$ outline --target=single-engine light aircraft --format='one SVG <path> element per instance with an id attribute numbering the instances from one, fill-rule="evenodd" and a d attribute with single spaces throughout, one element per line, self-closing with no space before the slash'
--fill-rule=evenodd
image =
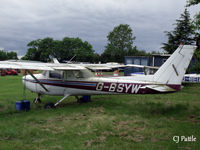
<path id="1" fill-rule="evenodd" d="M 191 45 L 180 45 L 177 49 L 159 69 L 154 75 L 146 75 L 115 77 L 95 77 L 87 65 L 69 64 L 62 64 L 56 61 L 55 63 L 38 63 L 28 62 L 0 61 L 0 68 L 19 69 L 23 69 L 28 71 L 30 75 L 25 75 L 22 79 L 23 83 L 25 87 L 34 92 L 38 94 L 36 101 L 40 101 L 40 96 L 44 94 L 51 95 L 63 96 L 63 98 L 55 103 L 56 104 L 48 103 L 44 107 L 55 107 L 61 102 L 69 96 L 76 96 L 76 97 L 84 95 L 113 94 L 138 94 L 161 93 L 166 93 L 178 91 L 181 89 L 181 83 L 186 70 L 190 62 L 196 47 Z M 43 74 L 33 74 L 28 70 L 43 70 Z"/>

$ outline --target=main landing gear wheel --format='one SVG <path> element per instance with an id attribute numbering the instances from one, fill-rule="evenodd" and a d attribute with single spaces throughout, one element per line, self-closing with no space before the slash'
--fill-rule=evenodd
<path id="1" fill-rule="evenodd" d="M 90 96 L 86 96 L 88 95 L 84 96 L 83 96 L 80 98 L 77 96 L 74 97 L 77 99 L 77 103 L 86 103 L 91 102 L 91 100 Z"/>
<path id="2" fill-rule="evenodd" d="M 55 103 L 46 103 L 44 107 L 46 109 L 54 108 L 65 99 L 70 95 L 65 95 L 64 97 L 54 104 Z"/>
<path id="3" fill-rule="evenodd" d="M 86 103 L 87 102 L 84 98 L 80 97 L 82 98 L 77 99 L 77 103 Z"/>
<path id="4" fill-rule="evenodd" d="M 55 108 L 55 107 L 54 103 L 46 103 L 44 107 L 46 109 L 48 109 Z"/>

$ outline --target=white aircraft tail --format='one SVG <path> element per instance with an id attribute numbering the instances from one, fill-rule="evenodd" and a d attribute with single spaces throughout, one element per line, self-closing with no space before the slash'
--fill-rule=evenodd
<path id="1" fill-rule="evenodd" d="M 56 64 L 60 64 L 58 60 L 56 59 L 58 58 L 53 58 L 53 62 Z"/>
<path id="2" fill-rule="evenodd" d="M 163 84 L 175 84 L 180 85 L 181 83 L 187 68 L 188 67 L 193 55 L 196 46 L 188 45 L 180 45 L 177 49 L 167 60 L 159 69 L 154 75 L 153 78 L 154 81 Z"/>

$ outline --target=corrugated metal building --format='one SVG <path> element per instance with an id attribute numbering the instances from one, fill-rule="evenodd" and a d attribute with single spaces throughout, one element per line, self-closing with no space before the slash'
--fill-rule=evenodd
<path id="1" fill-rule="evenodd" d="M 125 64 L 134 64 L 138 65 L 151 66 L 160 67 L 170 56 L 170 54 L 154 54 L 151 56 L 125 56 Z M 129 67 L 124 70 L 124 75 L 126 76 L 130 75 L 134 73 L 142 73 L 143 71 L 143 69 L 141 68 L 131 67 Z"/>

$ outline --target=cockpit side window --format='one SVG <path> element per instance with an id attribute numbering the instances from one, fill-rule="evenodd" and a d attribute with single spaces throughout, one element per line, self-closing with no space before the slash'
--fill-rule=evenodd
<path id="1" fill-rule="evenodd" d="M 49 71 L 49 77 L 52 78 L 58 79 L 62 79 L 62 73 L 54 71 Z"/>
<path id="2" fill-rule="evenodd" d="M 87 69 L 84 69 L 80 70 L 68 70 L 63 72 L 63 79 L 66 80 L 74 80 L 78 79 L 85 78 L 93 77 L 93 74 L 89 71 Z"/>
<path id="3" fill-rule="evenodd" d="M 79 78 L 83 78 L 83 76 L 79 70 L 67 70 L 69 71 L 64 71 L 63 76 L 64 74 L 63 79 L 66 80 L 73 80 Z"/>
<path id="4" fill-rule="evenodd" d="M 83 78 L 84 77 L 82 72 L 79 70 L 73 70 L 73 73 L 76 78 Z"/>
<path id="5" fill-rule="evenodd" d="M 43 71 L 42 75 L 43 73 L 43 76 L 47 76 L 47 71 Z"/>

